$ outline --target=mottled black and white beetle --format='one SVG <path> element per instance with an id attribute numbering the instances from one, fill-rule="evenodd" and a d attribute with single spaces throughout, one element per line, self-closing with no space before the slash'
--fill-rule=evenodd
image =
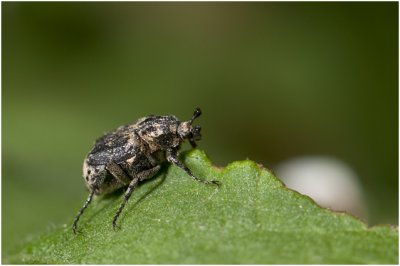
<path id="1" fill-rule="evenodd" d="M 96 141 L 92 149 L 84 160 L 83 169 L 83 175 L 90 193 L 85 203 L 78 213 L 74 221 L 72 228 L 75 234 L 77 230 L 77 224 L 81 215 L 90 203 L 94 194 L 98 195 L 110 193 L 120 188 L 127 186 L 123 201 L 115 215 L 112 222 L 113 228 L 116 226 L 116 222 L 133 191 L 140 181 L 153 177 L 160 170 L 160 165 L 165 159 L 169 162 L 179 167 L 195 180 L 207 184 L 213 184 L 220 185 L 217 180 L 205 181 L 193 175 L 190 169 L 178 160 L 178 151 L 182 142 L 187 139 L 194 148 L 196 145 L 195 141 L 200 140 L 200 125 L 192 126 L 193 120 L 200 116 L 201 112 L 199 108 L 196 108 L 192 117 L 189 121 L 181 122 L 173 115 L 163 116 L 158 116 L 152 115 L 139 119 L 136 123 L 119 127 L 114 131 L 104 135 Z"/>

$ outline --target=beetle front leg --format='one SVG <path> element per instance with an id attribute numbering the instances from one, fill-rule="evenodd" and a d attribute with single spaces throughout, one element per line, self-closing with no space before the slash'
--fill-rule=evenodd
<path id="1" fill-rule="evenodd" d="M 174 149 L 168 149 L 166 152 L 166 157 L 167 161 L 177 166 L 183 170 L 190 176 L 195 180 L 202 183 L 207 184 L 214 184 L 219 186 L 220 184 L 221 183 L 217 180 L 204 180 L 199 178 L 194 175 L 193 174 L 189 168 L 180 161 L 179 160 L 177 155 L 177 151 Z"/>

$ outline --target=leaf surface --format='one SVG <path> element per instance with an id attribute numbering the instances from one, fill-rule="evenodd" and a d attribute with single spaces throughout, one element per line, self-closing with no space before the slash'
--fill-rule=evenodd
<path id="1" fill-rule="evenodd" d="M 320 207 L 309 198 L 287 188 L 268 170 L 249 160 L 232 163 L 222 169 L 213 166 L 202 151 L 194 150 L 184 155 L 183 161 L 197 176 L 207 179 L 216 179 L 222 182 L 222 187 L 201 184 L 192 180 L 180 169 L 174 166 L 166 167 L 154 178 L 140 185 L 133 194 L 119 220 L 120 229 L 113 231 L 111 224 L 112 219 L 122 200 L 122 193 L 96 198 L 85 212 L 80 221 L 79 226 L 81 233 L 74 235 L 70 227 L 71 223 L 55 229 L 25 244 L 11 257 L 6 258 L 6 263 L 75 264 L 182 264 L 234 264 L 241 263 L 250 264 L 259 263 L 266 264 L 347 263 L 398 264 L 398 231 L 388 226 L 381 226 L 369 228 L 361 221 L 347 214 L 334 212 Z"/>

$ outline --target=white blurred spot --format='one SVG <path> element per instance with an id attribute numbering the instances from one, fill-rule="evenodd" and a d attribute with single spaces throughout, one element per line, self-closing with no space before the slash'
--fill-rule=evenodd
<path id="1" fill-rule="evenodd" d="M 341 161 L 333 158 L 325 157 L 316 156 L 312 157 L 300 157 L 289 160 L 282 163 L 276 167 L 274 171 L 279 178 L 284 182 L 287 187 L 309 196 L 321 206 L 338 211 L 345 211 L 358 217 L 366 219 L 366 212 L 365 205 L 363 201 L 362 192 L 357 176 L 351 168 Z"/>

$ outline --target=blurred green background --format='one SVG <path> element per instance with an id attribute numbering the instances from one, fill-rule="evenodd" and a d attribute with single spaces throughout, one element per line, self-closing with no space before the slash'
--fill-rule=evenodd
<path id="1" fill-rule="evenodd" d="M 25 238 L 61 224 L 70 223 L 87 195 L 81 175 L 82 161 L 95 139 L 105 132 L 149 114 L 173 114 L 186 121 L 196 105 L 202 107 L 203 115 L 197 122 L 203 126 L 203 138 L 199 145 L 216 164 L 223 165 L 231 161 L 249 158 L 273 169 L 276 164 L 291 157 L 306 154 L 326 155 L 336 157 L 350 165 L 358 175 L 366 196 L 370 224 L 398 223 L 398 2 L 332 3 L 151 3 L 24 3 L 2 2 L 2 245 L 4 254 Z"/>

